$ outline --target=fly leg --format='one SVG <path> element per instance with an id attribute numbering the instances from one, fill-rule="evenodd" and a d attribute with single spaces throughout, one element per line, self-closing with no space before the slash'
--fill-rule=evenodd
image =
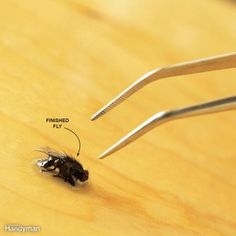
<path id="1" fill-rule="evenodd" d="M 43 169 L 40 171 L 44 172 L 48 172 L 53 171 L 57 168 L 55 166 L 51 169 Z"/>
<path id="2" fill-rule="evenodd" d="M 70 176 L 68 180 L 69 183 L 73 186 L 75 186 L 75 182 L 72 176 Z"/>

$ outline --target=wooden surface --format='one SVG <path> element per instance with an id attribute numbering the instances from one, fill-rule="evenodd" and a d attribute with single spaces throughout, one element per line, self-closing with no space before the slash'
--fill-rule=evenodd
<path id="1" fill-rule="evenodd" d="M 168 123 L 154 130 L 127 147 L 104 160 L 98 160 L 97 156 L 109 146 L 141 122 L 158 111 L 226 96 L 235 95 L 236 69 L 180 77 L 157 82 L 148 86 L 102 118 L 95 122 L 90 122 L 90 116 L 98 109 L 141 75 L 154 67 L 235 51 L 236 31 L 236 6 L 233 1 L 215 0 L 200 1 L 168 0 L 151 1 L 59 0 L 43 0 L 39 1 L 23 0 L 0 1 L 0 60 L 1 132 L 0 211 L 1 235 L 10 235 L 3 231 L 5 224 L 38 225 L 42 228 L 40 233 L 27 233 L 27 235 L 104 235 L 146 235 L 236 235 L 236 150 L 235 146 L 236 134 L 236 111 L 191 118 Z M 66 126 L 79 133 L 82 143 L 80 160 L 90 172 L 89 182 L 82 187 L 73 188 L 62 181 L 40 173 L 34 162 L 41 156 L 34 150 L 41 146 L 47 146 L 74 154 L 77 147 L 76 139 L 64 129 L 53 129 L 51 124 L 45 122 L 46 117 L 70 117 L 70 123 Z"/>

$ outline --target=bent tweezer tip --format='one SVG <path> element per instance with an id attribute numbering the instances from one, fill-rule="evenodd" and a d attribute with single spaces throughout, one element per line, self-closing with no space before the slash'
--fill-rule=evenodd
<path id="1" fill-rule="evenodd" d="M 95 120 L 102 116 L 125 100 L 130 96 L 136 92 L 149 83 L 159 79 L 182 75 L 191 74 L 224 69 L 236 68 L 236 52 L 232 53 L 206 58 L 196 60 L 172 65 L 166 67 L 158 68 L 145 74 L 117 96 L 91 117 L 91 120 Z M 144 122 L 121 139 L 109 148 L 99 156 L 100 159 L 104 158 L 114 152 L 117 151 L 138 138 L 147 132 L 164 122 L 175 119 L 204 114 L 215 112 L 223 111 L 236 108 L 236 96 L 233 96 L 195 105 L 172 110 L 159 112 Z"/>

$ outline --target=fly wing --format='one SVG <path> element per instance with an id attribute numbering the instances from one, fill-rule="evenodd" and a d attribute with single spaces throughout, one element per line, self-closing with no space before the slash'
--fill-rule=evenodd
<path id="1" fill-rule="evenodd" d="M 67 155 L 65 153 L 59 152 L 49 147 L 41 147 L 35 151 L 38 151 L 52 157 L 59 158 L 63 158 Z"/>

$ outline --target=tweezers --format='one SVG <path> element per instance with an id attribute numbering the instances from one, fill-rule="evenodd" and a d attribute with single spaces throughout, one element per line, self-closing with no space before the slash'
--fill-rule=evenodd
<path id="1" fill-rule="evenodd" d="M 154 81 L 170 77 L 213 71 L 234 68 L 236 68 L 236 52 L 217 56 L 195 60 L 157 68 L 145 74 L 117 96 L 91 117 L 91 120 L 95 120 L 102 116 L 125 100 L 146 85 Z M 145 121 L 109 148 L 98 157 L 103 158 L 119 150 L 154 128 L 168 121 L 193 116 L 212 113 L 230 110 L 236 108 L 236 96 L 230 96 L 232 97 L 223 98 L 190 106 L 159 112 Z"/>

